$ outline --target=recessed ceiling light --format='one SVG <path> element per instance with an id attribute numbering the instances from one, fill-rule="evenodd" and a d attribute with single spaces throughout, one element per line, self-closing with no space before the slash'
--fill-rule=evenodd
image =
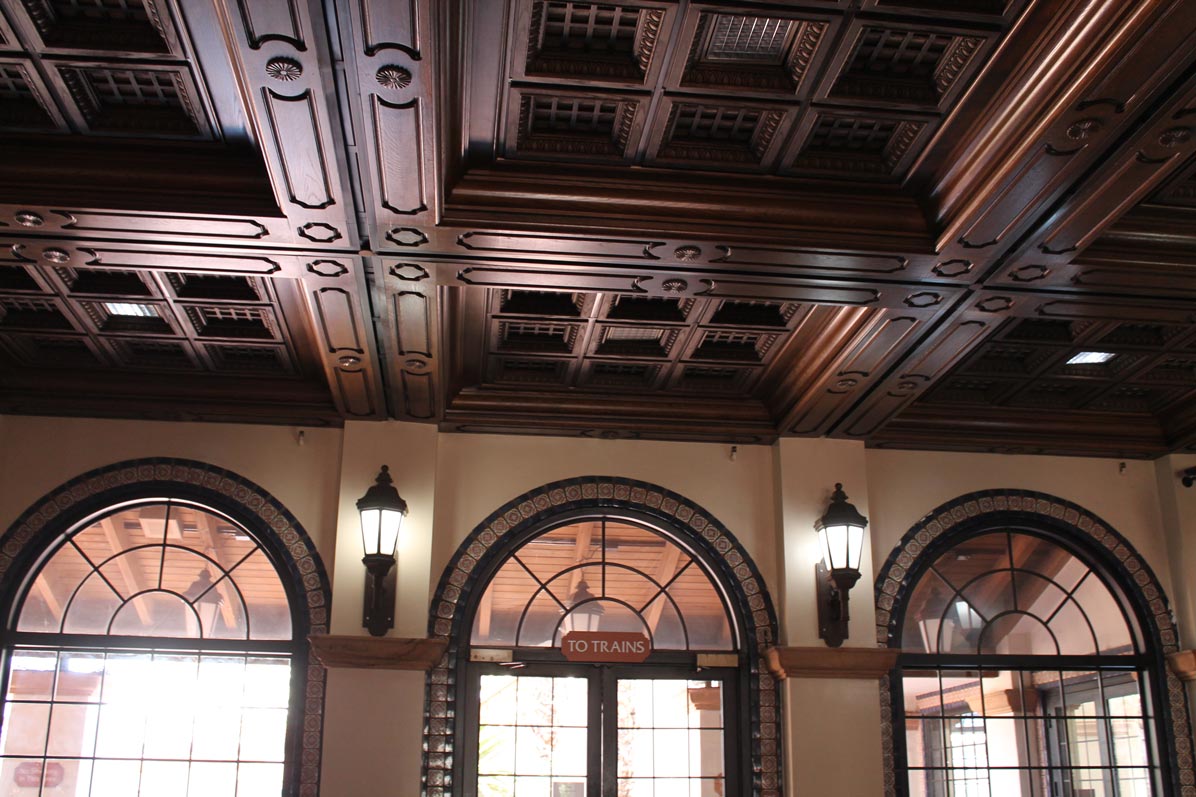
<path id="1" fill-rule="evenodd" d="M 1112 359 L 1115 355 L 1114 353 L 1094 351 L 1081 351 L 1074 355 L 1067 361 L 1066 365 L 1074 365 L 1097 364 L 1104 363 Z"/>
<path id="2" fill-rule="evenodd" d="M 133 303 L 111 302 L 106 302 L 102 304 L 109 315 L 116 316 L 147 318 L 153 318 L 158 317 L 158 314 L 153 306 L 145 304 Z"/>

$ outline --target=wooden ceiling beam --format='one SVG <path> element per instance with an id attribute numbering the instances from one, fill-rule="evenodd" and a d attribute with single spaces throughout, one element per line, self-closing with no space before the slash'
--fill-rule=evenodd
<path id="1" fill-rule="evenodd" d="M 993 263 L 1000 252 L 1008 250 L 1078 180 L 1148 111 L 1155 97 L 1191 62 L 1196 23 L 1183 0 L 1153 0 L 1132 4 L 1109 2 L 1096 4 L 1075 1 L 1032 4 L 964 101 L 954 119 L 943 126 L 915 169 L 911 182 L 925 198 L 940 229 L 937 249 L 946 257 L 961 257 Z"/>

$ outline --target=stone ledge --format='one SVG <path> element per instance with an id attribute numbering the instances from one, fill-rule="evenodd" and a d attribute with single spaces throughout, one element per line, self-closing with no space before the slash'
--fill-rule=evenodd
<path id="1" fill-rule="evenodd" d="M 900 650 L 887 648 L 773 647 L 765 650 L 766 662 L 769 670 L 779 681 L 790 677 L 809 678 L 878 679 L 893 670 Z"/>
<path id="2" fill-rule="evenodd" d="M 1183 681 L 1192 681 L 1196 680 L 1196 650 L 1190 649 L 1186 649 L 1167 655 L 1168 668 Z"/>
<path id="3" fill-rule="evenodd" d="M 348 668 L 414 670 L 426 671 L 435 665 L 442 657 L 447 647 L 447 640 L 434 639 L 333 635 L 313 635 L 308 638 L 313 655 L 320 663 L 329 668 Z"/>

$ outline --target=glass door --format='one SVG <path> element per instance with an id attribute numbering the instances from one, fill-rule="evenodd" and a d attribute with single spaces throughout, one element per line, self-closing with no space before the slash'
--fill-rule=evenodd
<path id="1" fill-rule="evenodd" d="M 727 766 L 730 745 L 724 718 L 733 682 L 729 671 L 689 672 L 673 667 L 531 664 L 515 669 L 479 664 L 473 668 L 472 686 L 476 689 L 477 733 L 469 752 L 476 761 L 476 779 L 466 785 L 465 794 L 478 797 L 718 797 L 739 793 Z"/>
<path id="2" fill-rule="evenodd" d="M 590 783 L 590 679 L 586 677 L 503 673 L 480 674 L 478 702 L 477 793 L 480 797 L 513 797 L 520 795 L 552 797 L 582 797 L 596 793 Z"/>
<path id="3" fill-rule="evenodd" d="M 617 723 L 610 723 L 607 733 L 616 738 L 605 746 L 618 752 L 614 760 L 605 761 L 608 779 L 614 783 L 614 794 L 620 797 L 716 797 L 728 794 L 724 718 L 724 681 L 639 676 L 614 679 Z"/>

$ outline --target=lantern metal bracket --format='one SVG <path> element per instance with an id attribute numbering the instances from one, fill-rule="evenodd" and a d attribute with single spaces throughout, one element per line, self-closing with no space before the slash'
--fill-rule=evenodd
<path id="1" fill-rule="evenodd" d="M 815 563 L 819 630 L 819 635 L 829 647 L 840 647 L 848 637 L 849 610 L 848 593 L 861 576 L 858 571 L 845 570 L 829 571 L 822 562 Z"/>
<path id="2" fill-rule="evenodd" d="M 372 636 L 383 636 L 394 627 L 395 603 L 397 580 L 394 557 L 382 554 L 364 556 L 363 561 L 367 571 L 364 587 L 363 606 L 363 625 Z"/>

